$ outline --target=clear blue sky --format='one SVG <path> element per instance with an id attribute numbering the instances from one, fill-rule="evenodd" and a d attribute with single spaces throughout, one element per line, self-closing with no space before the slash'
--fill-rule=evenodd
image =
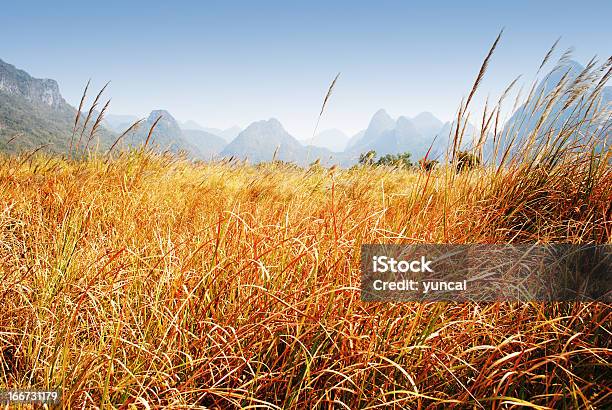
<path id="1" fill-rule="evenodd" d="M 427 1 L 420 2 L 396 1 L 192 1 L 107 1 L 99 2 L 13 1 L 3 2 L 0 29 L 0 58 L 38 77 L 57 79 L 65 99 L 76 106 L 88 77 L 97 88 L 110 80 L 111 113 L 145 115 L 153 109 L 167 109 L 180 120 L 192 119 L 204 125 L 217 127 L 244 126 L 255 120 L 277 117 L 296 138 L 310 138 L 326 88 L 337 71 L 343 72 L 319 129 L 339 128 L 351 134 L 365 127 L 374 111 L 385 107 L 392 116 L 412 115 L 429 110 L 444 121 L 451 118 L 463 95 L 467 94 L 483 58 L 501 27 L 505 27 L 504 37 L 491 66 L 480 97 L 495 96 L 519 73 L 530 83 L 544 54 L 557 37 L 562 36 L 560 52 L 573 45 L 575 58 L 583 64 L 595 54 L 604 59 L 611 54 L 612 1 L 490 1 L 473 2 Z"/>

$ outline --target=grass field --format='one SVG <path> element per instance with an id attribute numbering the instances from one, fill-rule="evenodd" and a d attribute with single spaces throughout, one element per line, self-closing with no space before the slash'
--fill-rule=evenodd
<path id="1" fill-rule="evenodd" d="M 74 158 L 34 153 L 0 157 L 0 389 L 60 389 L 65 408 L 376 408 L 386 406 L 409 408 L 605 408 L 612 403 L 612 309 L 608 303 L 367 303 L 360 301 L 360 245 L 370 243 L 612 243 L 612 171 L 609 147 L 597 143 L 609 137 L 609 129 L 590 121 L 595 94 L 585 84 L 600 88 L 610 75 L 609 61 L 596 77 L 593 65 L 578 81 L 566 80 L 548 96 L 529 95 L 537 104 L 538 127 L 509 160 L 457 172 L 455 160 L 430 170 L 364 166 L 349 169 L 303 168 L 276 162 L 256 166 L 228 161 L 200 163 L 143 149 L 105 154 L 92 153 Z M 552 111 L 554 101 L 580 101 L 581 108 L 568 118 Z M 458 124 L 464 123 L 470 99 L 484 72 L 490 53 L 467 100 L 458 111 Z M 485 123 L 497 125 L 496 108 L 483 115 L 483 136 L 490 134 Z M 549 114 L 564 118 L 561 129 L 545 122 Z M 462 134 L 458 126 L 451 145 L 459 147 Z"/>
<path id="2" fill-rule="evenodd" d="M 521 172 L 481 169 L 456 175 L 444 167 L 432 172 L 365 167 L 351 170 L 299 169 L 278 163 L 257 167 L 227 163 L 195 164 L 171 157 L 136 152 L 110 160 L 96 159 L 74 161 L 43 157 L 3 159 L 0 168 L 1 213 L 0 218 L 1 388 L 33 387 L 61 389 L 65 406 L 118 406 L 128 402 L 140 407 L 222 406 L 261 406 L 299 408 L 330 405 L 353 408 L 392 404 L 414 408 L 457 403 L 487 408 L 512 403 L 574 408 L 611 402 L 610 306 L 602 303 L 542 304 L 362 303 L 359 298 L 359 248 L 362 243 L 502 243 L 522 241 L 610 243 L 609 201 L 612 191 L 609 165 L 588 185 L 584 183 L 589 164 L 562 167 L 574 177 L 541 174 L 541 182 Z"/>

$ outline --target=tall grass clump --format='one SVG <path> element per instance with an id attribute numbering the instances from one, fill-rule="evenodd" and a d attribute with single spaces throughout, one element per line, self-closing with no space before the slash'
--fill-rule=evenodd
<path id="1" fill-rule="evenodd" d="M 231 161 L 200 163 L 146 149 L 61 158 L 41 154 L 0 157 L 0 389 L 59 389 L 65 408 L 397 408 L 605 408 L 612 400 L 610 360 L 612 355 L 610 303 L 365 303 L 360 300 L 359 249 L 363 243 L 610 243 L 612 183 L 605 111 L 597 102 L 597 88 L 609 75 L 609 62 L 606 71 L 594 66 L 578 80 L 568 80 L 549 97 L 532 92 L 526 102 L 524 125 L 534 116 L 536 125 L 520 139 L 516 128 L 495 127 L 500 107 L 484 114 L 482 138 L 473 141 L 471 152 L 483 160 L 481 166 L 456 172 L 456 154 L 462 147 L 467 104 L 463 104 L 449 146 L 449 161 L 427 170 L 359 167 L 347 170 L 312 167 L 305 169 L 278 162 L 256 167 Z"/>

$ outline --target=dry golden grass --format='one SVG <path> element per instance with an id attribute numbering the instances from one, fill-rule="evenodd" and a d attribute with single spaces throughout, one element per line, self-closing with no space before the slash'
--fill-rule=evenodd
<path id="1" fill-rule="evenodd" d="M 591 65 L 572 82 L 565 75 L 547 96 L 532 86 L 524 118 L 505 130 L 500 121 L 501 104 L 514 82 L 490 111 L 485 107 L 480 136 L 472 150 L 478 159 L 492 137 L 494 160 L 488 166 L 455 173 L 471 102 L 499 38 L 486 57 L 467 101 L 459 109 L 446 164 L 431 171 L 367 167 L 343 170 L 312 166 L 309 170 L 277 162 L 255 166 L 229 162 L 197 163 L 140 149 L 116 154 L 78 153 L 65 159 L 34 153 L 0 158 L 0 389 L 60 389 L 65 408 L 375 408 L 389 406 L 408 408 L 512 408 L 607 408 L 612 402 L 612 320 L 610 303 L 365 303 L 360 300 L 359 250 L 364 243 L 612 243 L 612 158 L 609 149 L 610 112 L 596 101 L 612 70 L 612 59 L 597 68 Z M 535 130 L 525 138 L 517 139 L 521 125 L 537 119 Z"/>
<path id="2" fill-rule="evenodd" d="M 536 238 L 541 241 L 604 242 L 610 241 L 609 202 L 612 192 L 610 168 L 606 166 L 582 204 L 575 203 L 584 192 L 580 173 L 573 180 L 553 179 L 568 184 L 559 193 L 546 181 L 547 190 L 533 188 L 519 170 L 480 169 L 456 175 L 445 167 L 432 172 L 370 168 L 330 171 L 316 166 L 307 171 L 276 163 L 257 167 L 218 163 L 200 164 L 139 151 L 112 159 L 67 160 L 37 156 L 28 160 L 12 157 L 0 161 L 0 307 L 0 388 L 36 387 L 61 389 L 64 407 L 120 407 L 130 403 L 138 407 L 265 407 L 280 408 L 401 406 L 411 408 L 456 405 L 490 408 L 509 403 L 549 407 L 603 406 L 611 401 L 610 305 L 601 303 L 541 304 L 363 303 L 359 297 L 359 251 L 361 243 L 499 243 Z M 541 197 L 524 199 L 534 209 L 551 209 L 532 225 L 520 225 L 520 216 L 528 217 L 528 210 L 510 212 L 503 191 Z M 568 199 L 580 206 L 580 214 L 564 213 Z"/>

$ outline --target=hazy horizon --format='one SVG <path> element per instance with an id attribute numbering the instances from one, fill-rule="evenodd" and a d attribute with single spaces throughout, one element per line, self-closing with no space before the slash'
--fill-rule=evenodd
<path id="1" fill-rule="evenodd" d="M 85 84 L 90 77 L 94 91 L 110 80 L 106 97 L 112 98 L 109 113 L 142 116 L 155 109 L 166 109 L 181 122 L 192 120 L 204 126 L 225 129 L 235 125 L 244 128 L 252 122 L 273 117 L 278 119 L 292 135 L 301 140 L 311 138 L 323 97 L 336 72 L 342 72 L 318 130 L 338 129 L 350 136 L 366 127 L 373 113 L 383 108 L 393 117 L 414 116 L 426 110 L 445 122 L 453 117 L 462 97 L 469 91 L 486 51 L 502 27 L 505 33 L 476 99 L 475 112 L 488 94 L 494 99 L 518 74 L 523 74 L 520 84 L 530 84 L 544 54 L 558 37 L 562 36 L 556 57 L 570 46 L 576 47 L 572 57 L 583 65 L 596 54 L 603 60 L 610 54 L 607 12 L 595 12 L 582 22 L 570 8 L 576 3 L 556 2 L 497 4 L 484 3 L 469 10 L 453 3 L 407 4 L 394 1 L 371 3 L 335 3 L 311 2 L 307 4 L 220 2 L 152 5 L 144 2 L 122 3 L 111 1 L 103 5 L 75 2 L 3 5 L 4 21 L 0 33 L 5 38 L 19 38 L 19 42 L 4 42 L 0 58 L 38 78 L 57 79 L 64 99 L 77 106 Z"/>

